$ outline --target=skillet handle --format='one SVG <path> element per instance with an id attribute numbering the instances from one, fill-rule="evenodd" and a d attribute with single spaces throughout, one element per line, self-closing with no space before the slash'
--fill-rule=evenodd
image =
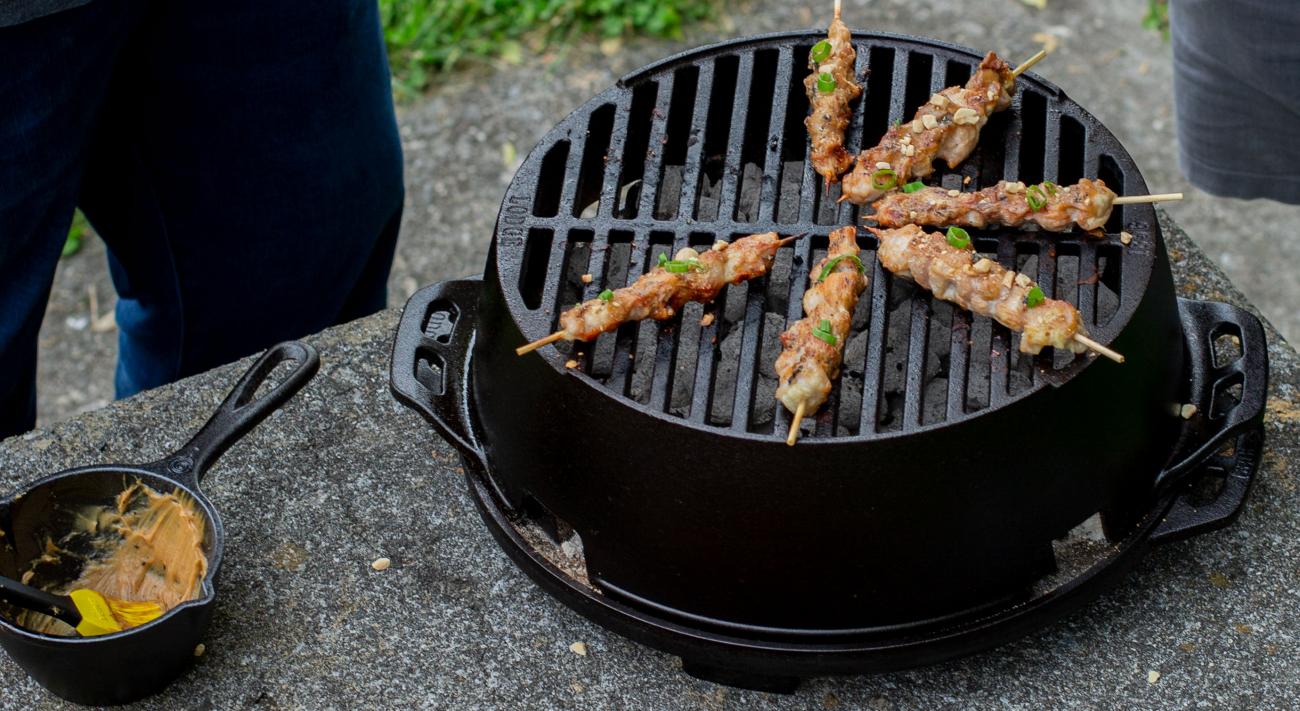
<path id="1" fill-rule="evenodd" d="M 1195 471 L 1213 455 L 1242 433 L 1259 427 L 1263 420 L 1268 384 L 1268 358 L 1266 337 L 1260 320 L 1243 309 L 1223 303 L 1179 299 L 1180 315 L 1190 358 L 1191 402 L 1198 409 L 1189 422 L 1180 449 L 1185 454 L 1158 475 L 1155 482 L 1157 497 L 1184 483 L 1189 472 Z M 1221 366 L 1215 365 L 1214 341 L 1222 335 L 1237 335 L 1240 341 L 1241 357 Z M 1240 399 L 1233 403 L 1227 390 L 1240 384 Z"/>
<path id="2" fill-rule="evenodd" d="M 233 444 L 291 398 L 309 382 L 319 369 L 320 361 L 317 351 L 310 345 L 297 341 L 289 341 L 271 347 L 250 367 L 204 426 L 183 448 L 163 462 L 164 473 L 196 488 L 208 467 Z M 296 362 L 295 368 L 264 394 L 254 399 L 258 391 L 278 365 L 291 360 Z"/>
<path id="3" fill-rule="evenodd" d="M 478 464 L 486 462 L 483 449 L 471 426 L 472 416 L 469 401 L 469 369 L 467 365 L 476 334 L 477 311 L 482 282 L 478 277 L 436 283 L 418 291 L 407 301 L 395 338 L 391 363 L 391 389 L 396 399 L 424 416 L 447 441 L 458 449 L 464 457 Z"/>

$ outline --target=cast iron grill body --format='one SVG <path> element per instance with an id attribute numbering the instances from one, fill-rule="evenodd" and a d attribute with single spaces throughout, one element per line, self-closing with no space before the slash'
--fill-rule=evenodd
<path id="1" fill-rule="evenodd" d="M 862 211 L 829 195 L 809 164 L 802 79 L 813 36 L 800 33 L 741 42 L 667 61 L 629 77 L 566 118 L 529 156 L 505 197 L 487 277 L 489 282 L 473 383 L 496 483 L 514 507 L 540 506 L 581 533 L 590 577 L 602 592 L 729 624 L 820 629 L 877 626 L 942 616 L 1014 595 L 1052 566 L 1050 542 L 1099 510 L 1108 526 L 1126 528 L 1144 508 L 1154 475 L 1166 461 L 1178 429 L 1166 406 L 1177 399 L 1182 350 L 1172 283 L 1154 211 L 1148 206 L 1118 208 L 1106 240 L 1007 232 L 979 234 L 977 249 L 1036 276 L 1049 294 L 1079 304 L 1092 334 L 1131 356 L 1124 369 L 1085 358 L 1021 357 L 1008 331 L 941 302 L 883 272 L 867 232 L 861 240 L 872 283 L 856 312 L 842 380 L 798 448 L 782 443 L 789 420 L 773 399 L 778 336 L 799 313 L 809 265 L 822 256 L 830 230 L 859 221 Z M 782 252 L 769 278 L 727 288 L 708 327 L 697 304 L 670 322 L 630 324 L 599 340 L 521 360 L 505 348 L 555 331 L 563 308 L 634 280 L 662 253 L 768 230 L 815 235 Z M 985 127 L 978 151 L 954 171 L 941 170 L 930 183 L 973 190 L 1003 179 L 1065 183 L 1098 176 L 1119 192 L 1146 192 L 1138 170 L 1109 132 L 1052 86 L 1024 76 L 1012 107 Z M 980 57 L 958 49 L 896 37 L 859 36 L 856 47 L 865 90 L 849 129 L 849 149 L 873 144 L 893 121 L 906 120 L 934 91 L 966 81 Z M 1121 226 L 1135 236 L 1127 249 L 1117 239 Z"/>
<path id="2" fill-rule="evenodd" d="M 659 617 L 697 641 L 706 629 L 757 639 L 813 638 L 916 629 L 1020 605 L 1055 564 L 1052 543 L 1097 514 L 1112 544 L 1150 526 L 1153 511 L 1191 444 L 1220 443 L 1260 417 L 1260 378 L 1247 379 L 1244 363 L 1206 366 L 1208 343 L 1221 334 L 1237 335 L 1255 372 L 1264 377 L 1262 330 L 1228 306 L 1177 301 L 1159 226 L 1151 206 L 1117 207 L 1103 239 L 1020 231 L 975 232 L 976 249 L 1037 278 L 1047 293 L 1079 305 L 1091 335 L 1127 354 L 1125 365 L 1065 354 L 1021 355 L 1007 330 L 946 304 L 882 270 L 869 233 L 859 235 L 871 284 L 856 310 L 842 378 L 795 448 L 784 444 L 789 418 L 773 400 L 779 334 L 798 316 L 810 265 L 823 255 L 830 230 L 858 221 L 862 211 L 829 195 L 809 165 L 802 77 L 816 32 L 767 35 L 685 53 L 630 75 L 559 123 L 526 159 L 505 197 L 483 280 L 449 282 L 413 296 L 394 351 L 394 389 L 463 450 L 488 521 L 507 545 L 492 512 L 563 522 L 581 535 L 592 592 L 573 604 L 581 610 L 617 604 Z M 1122 195 L 1147 192 L 1132 159 L 1105 128 L 1051 84 L 1023 75 L 1012 107 L 989 121 L 976 152 L 954 171 L 941 169 L 927 182 L 970 191 L 1004 179 L 1066 183 L 1099 176 Z M 554 331 L 563 308 L 634 281 L 664 253 L 769 230 L 813 236 L 781 251 L 768 277 L 727 288 L 714 306 L 689 305 L 672 321 L 628 324 L 592 343 L 548 347 L 520 359 L 513 348 Z M 965 82 L 980 56 L 950 45 L 899 36 L 862 34 L 855 37 L 864 89 L 849 129 L 849 149 L 871 144 L 940 88 Z M 1170 407 L 1190 399 L 1228 416 L 1183 422 Z M 1249 406 L 1235 408 L 1218 390 L 1245 382 Z"/>

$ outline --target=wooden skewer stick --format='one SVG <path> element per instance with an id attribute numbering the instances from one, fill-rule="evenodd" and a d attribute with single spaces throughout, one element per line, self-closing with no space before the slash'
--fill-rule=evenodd
<path id="1" fill-rule="evenodd" d="M 1182 200 L 1184 196 L 1180 191 L 1176 193 L 1171 193 L 1147 195 L 1125 196 L 1114 199 L 1113 204 L 1118 205 L 1148 203 L 1157 203 L 1161 202 Z"/>
<path id="2" fill-rule="evenodd" d="M 841 15 L 841 8 L 842 0 L 835 0 L 834 5 L 834 18 L 838 20 Z"/>
<path id="3" fill-rule="evenodd" d="M 1022 63 L 1011 72 L 1011 77 L 1015 78 L 1036 64 L 1047 56 L 1048 52 L 1045 48 L 1038 52 Z"/>
<path id="4" fill-rule="evenodd" d="M 517 356 L 521 356 L 545 346 L 560 340 L 564 338 L 565 332 L 561 331 L 550 334 L 543 338 L 520 347 L 516 349 Z"/>
<path id="5" fill-rule="evenodd" d="M 811 234 L 810 232 L 805 232 L 782 239 L 778 241 L 778 247 L 787 245 Z"/>
<path id="6" fill-rule="evenodd" d="M 800 434 L 800 425 L 805 413 L 805 402 L 800 402 L 793 417 L 786 442 L 788 446 L 794 446 Z"/>
<path id="7" fill-rule="evenodd" d="M 1125 363 L 1125 357 L 1121 354 L 1097 342 L 1086 336 L 1077 333 L 1073 336 L 1075 341 L 1085 346 L 1091 350 L 1104 356 L 1117 363 Z"/>

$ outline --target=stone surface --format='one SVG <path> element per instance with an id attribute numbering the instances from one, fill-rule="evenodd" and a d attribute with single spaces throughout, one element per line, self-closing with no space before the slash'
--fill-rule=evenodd
<path id="1" fill-rule="evenodd" d="M 846 0 L 843 15 L 855 27 L 930 36 L 1001 52 L 1012 58 L 1028 57 L 1042 41 L 1058 44 L 1055 55 L 1035 68 L 1106 123 L 1134 156 L 1153 192 L 1186 191 L 1189 199 L 1169 210 L 1205 251 L 1290 340 L 1300 339 L 1300 280 L 1294 274 L 1300 262 L 1300 241 L 1287 235 L 1300 220 L 1300 207 L 1214 198 L 1191 190 L 1177 170 L 1172 108 L 1172 83 L 1168 44 L 1139 25 L 1146 3 L 1129 0 L 1049 1 L 1041 12 L 1015 0 Z M 793 3 L 777 0 L 729 3 L 718 23 L 689 28 L 683 41 L 580 42 L 519 65 L 478 66 L 444 77 L 425 99 L 400 108 L 400 121 L 406 158 L 408 193 L 401 240 L 390 286 L 392 304 L 399 304 L 422 284 L 480 271 L 501 199 L 516 166 L 542 134 L 574 108 L 630 70 L 688 47 L 753 33 L 824 26 L 831 2 Z M 91 239 L 87 250 L 62 264 L 42 334 L 40 385 L 41 423 L 47 424 L 110 400 L 117 334 L 78 327 L 88 314 L 87 285 L 95 285 L 103 308 L 113 301 L 100 241 Z"/>
<path id="2" fill-rule="evenodd" d="M 1232 528 L 1157 548 L 1120 587 L 1064 621 L 988 653 L 938 666 L 879 676 L 812 680 L 791 697 L 737 690 L 695 680 L 679 672 L 676 659 L 627 641 L 585 621 L 540 591 L 498 550 L 468 498 L 456 456 L 418 417 L 390 398 L 386 370 L 397 311 L 389 311 L 312 337 L 324 360 L 321 372 L 305 391 L 230 450 L 207 479 L 204 489 L 223 513 L 228 539 L 215 619 L 196 667 L 162 694 L 138 704 L 141 709 L 282 708 L 627 708 L 632 709 L 1155 708 L 1276 709 L 1300 707 L 1299 571 L 1300 549 L 1300 363 L 1291 348 L 1270 328 L 1272 375 L 1265 456 L 1244 515 Z M 8 490 L 45 473 L 85 463 L 152 460 L 181 445 L 212 411 L 245 364 L 237 363 L 0 443 L 0 489 Z M 1245 303 L 1244 298 L 1182 234 L 1170 233 L 1176 276 L 1183 295 Z M 0 654 L 0 709 L 66 708 Z M 391 558 L 391 567 L 379 573 L 370 564 L 379 557 Z M 570 650 L 577 641 L 586 646 L 585 657 Z"/>

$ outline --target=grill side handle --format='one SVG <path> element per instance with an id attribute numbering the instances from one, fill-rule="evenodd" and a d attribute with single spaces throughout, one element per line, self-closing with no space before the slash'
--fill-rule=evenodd
<path id="1" fill-rule="evenodd" d="M 418 291 L 407 302 L 396 333 L 391 361 L 390 385 L 395 399 L 423 415 L 445 439 L 476 465 L 485 461 L 482 447 L 471 426 L 469 371 L 467 366 L 476 334 L 477 310 L 482 283 L 479 277 L 435 283 Z"/>
<path id="2" fill-rule="evenodd" d="M 1258 460 L 1251 452 L 1258 452 L 1259 442 L 1247 447 L 1244 438 L 1262 438 L 1262 424 L 1268 385 L 1268 358 L 1266 337 L 1260 320 L 1243 309 L 1224 303 L 1179 299 L 1180 315 L 1187 346 L 1190 384 L 1188 401 L 1198 409 L 1185 429 L 1176 461 L 1161 472 L 1154 483 L 1157 497 L 1165 496 L 1200 472 L 1230 443 L 1236 443 L 1237 452 L 1223 488 L 1213 502 L 1194 507 L 1186 495 L 1179 496 L 1152 540 L 1179 538 L 1226 525 L 1235 519 L 1246 497 Z M 1215 341 L 1222 335 L 1236 335 L 1240 341 L 1240 356 L 1228 363 L 1216 366 Z M 1229 407 L 1218 408 L 1217 399 L 1228 397 L 1229 389 L 1238 385 L 1240 389 L 1240 399 Z"/>

